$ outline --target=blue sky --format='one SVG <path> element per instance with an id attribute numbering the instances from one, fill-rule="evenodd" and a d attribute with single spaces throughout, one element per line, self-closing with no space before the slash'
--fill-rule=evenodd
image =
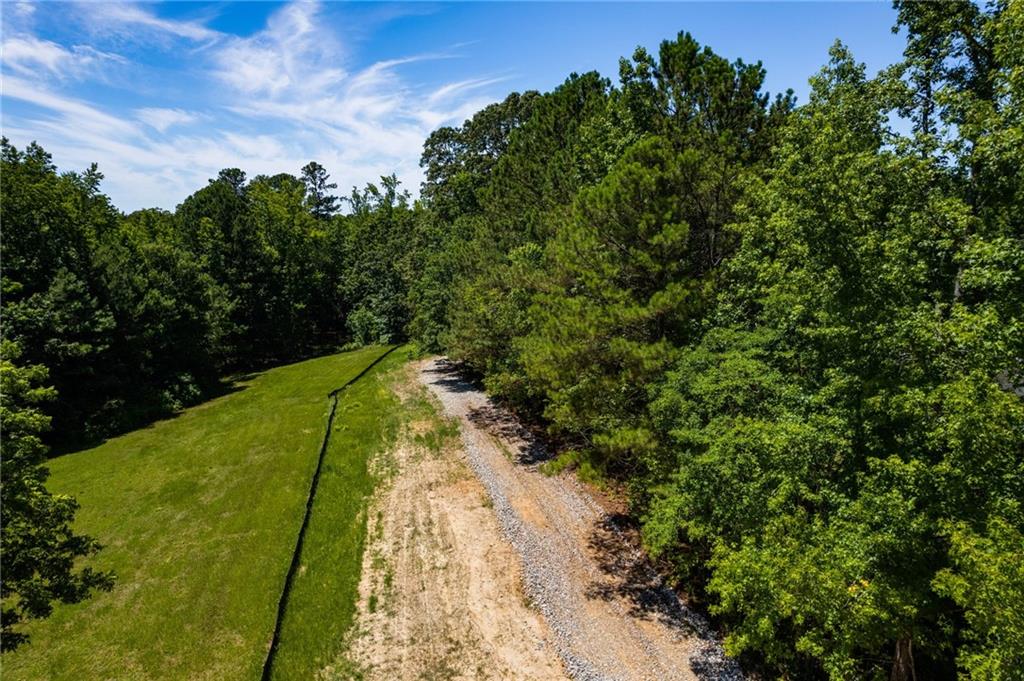
<path id="1" fill-rule="evenodd" d="M 826 62 L 829 44 L 840 38 L 873 73 L 900 58 L 902 40 L 890 32 L 895 16 L 889 3 L 399 3 L 64 3 L 2 3 L 2 132 L 20 147 L 37 139 L 62 169 L 82 169 L 95 160 L 106 176 L 103 188 L 124 211 L 153 206 L 171 209 L 223 167 L 239 167 L 251 174 L 296 171 L 310 159 L 323 163 L 343 190 L 393 172 L 414 192 L 422 178 L 417 162 L 425 135 L 440 125 L 455 124 L 513 90 L 550 90 L 573 71 L 597 70 L 614 80 L 619 59 L 641 44 L 655 52 L 659 42 L 684 29 L 725 57 L 762 62 L 767 70 L 766 90 L 776 92 L 791 88 L 805 102 L 808 78 Z"/>

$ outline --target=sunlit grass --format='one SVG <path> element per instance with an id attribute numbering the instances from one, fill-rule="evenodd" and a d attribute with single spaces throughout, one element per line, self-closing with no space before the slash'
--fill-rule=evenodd
<path id="1" fill-rule="evenodd" d="M 272 679 L 310 679 L 333 658 L 343 643 L 343 638 L 354 617 L 367 527 L 366 506 L 377 480 L 370 468 L 372 458 L 390 446 L 404 417 L 390 385 L 394 370 L 407 360 L 407 353 L 400 349 L 381 362 L 365 376 L 341 393 L 329 446 L 326 453 L 299 567 L 289 599 L 272 671 Z"/>
<path id="2" fill-rule="evenodd" d="M 380 533 L 380 516 L 368 523 L 367 508 L 372 492 L 396 470 L 391 454 L 397 438 L 408 438 L 419 451 L 437 456 L 444 447 L 451 447 L 458 437 L 458 426 L 440 417 L 425 390 L 405 365 L 415 351 L 401 347 L 341 395 L 329 449 L 326 455 L 300 565 L 287 608 L 272 676 L 275 680 L 292 681 L 320 678 L 325 669 L 332 670 L 325 678 L 362 678 L 362 671 L 347 658 L 346 636 L 353 624 L 369 526 L 377 525 L 373 532 Z M 367 606 L 371 612 L 379 608 L 383 594 L 370 593 Z M 384 587 L 389 589 L 391 575 L 386 566 L 374 562 L 374 569 L 385 571 Z"/>
<path id="3" fill-rule="evenodd" d="M 51 489 L 76 496 L 81 505 L 76 528 L 99 539 L 106 546 L 89 564 L 117 572 L 115 588 L 78 605 L 58 607 L 51 618 L 27 627 L 32 642 L 2 659 L 4 679 L 258 679 L 274 629 L 277 605 L 303 515 L 311 476 L 315 467 L 329 405 L 326 394 L 360 372 L 386 349 L 369 348 L 272 369 L 239 384 L 239 390 L 93 448 L 51 461 Z M 345 424 L 353 409 L 339 410 L 336 428 L 361 428 Z M 356 472 L 350 482 L 364 494 L 367 481 Z M 338 473 L 333 462 L 328 486 Z M 359 461 L 345 448 L 346 461 Z"/>

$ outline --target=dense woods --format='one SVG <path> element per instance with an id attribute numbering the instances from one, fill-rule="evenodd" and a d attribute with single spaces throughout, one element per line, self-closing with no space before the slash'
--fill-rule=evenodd
<path id="1" fill-rule="evenodd" d="M 731 62 L 685 34 L 621 60 L 617 84 L 595 73 L 574 74 L 551 93 L 516 93 L 427 138 L 421 163 L 427 176 L 416 203 L 392 176 L 338 201 L 325 170 L 312 162 L 296 176 L 254 177 L 230 168 L 182 202 L 174 213 L 151 209 L 123 216 L 100 192 L 98 170 L 59 174 L 42 148 L 3 146 L 4 571 L 22 548 L 19 476 L 35 476 L 30 494 L 41 499 L 43 443 L 61 448 L 108 435 L 211 395 L 227 373 L 314 354 L 323 348 L 407 338 L 463 362 L 496 395 L 548 430 L 561 447 L 561 462 L 625 492 L 647 549 L 672 578 L 716 617 L 730 651 L 771 679 L 1021 679 L 1024 661 L 1024 3 L 939 4 L 897 2 L 899 27 L 906 35 L 905 60 L 872 77 L 840 43 L 813 79 L 809 102 L 764 92 L 762 65 Z M 74 600 L 104 576 L 71 572 L 67 559 L 59 576 L 37 573 L 53 599 Z M 87 553 L 96 547 L 66 530 L 74 502 L 60 499 L 50 516 L 61 555 Z M 4 632 L 18 617 L 45 614 L 5 575 L 4 598 L 19 594 L 18 610 L 4 609 Z"/>

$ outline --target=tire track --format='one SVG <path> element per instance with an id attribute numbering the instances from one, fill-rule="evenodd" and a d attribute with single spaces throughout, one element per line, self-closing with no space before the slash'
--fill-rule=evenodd
<path id="1" fill-rule="evenodd" d="M 337 408 L 339 394 L 364 376 L 386 357 L 400 346 L 394 345 L 381 354 L 346 383 L 332 391 L 326 396 L 332 401 L 321 446 L 319 451 L 317 463 L 308 492 L 303 520 L 301 524 L 292 558 L 278 605 L 273 636 L 264 664 L 261 677 L 261 681 L 270 681 L 272 673 L 274 659 L 279 645 L 282 625 L 295 575 L 301 562 L 301 557 L 305 534 L 309 523 L 325 455 L 327 451 Z"/>

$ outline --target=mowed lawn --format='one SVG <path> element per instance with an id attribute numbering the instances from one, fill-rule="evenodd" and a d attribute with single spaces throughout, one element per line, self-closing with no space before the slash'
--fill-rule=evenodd
<path id="1" fill-rule="evenodd" d="M 279 598 L 305 508 L 306 497 L 326 423 L 329 391 L 346 383 L 387 350 L 377 347 L 311 360 L 267 371 L 237 386 L 237 391 L 190 409 L 173 418 L 50 462 L 52 491 L 74 495 L 81 505 L 75 527 L 103 542 L 105 548 L 88 562 L 99 569 L 113 569 L 118 577 L 114 589 L 76 605 L 58 607 L 51 618 L 28 627 L 31 642 L 0 660 L 4 679 L 258 679 L 272 637 Z"/>
<path id="2" fill-rule="evenodd" d="M 391 446 L 401 425 L 409 419 L 409 406 L 401 404 L 391 388 L 397 373 L 409 358 L 409 352 L 400 348 L 383 360 L 362 378 L 341 393 L 300 561 L 286 609 L 278 648 L 271 671 L 273 681 L 301 681 L 318 678 L 318 673 L 336 659 L 344 644 L 344 636 L 354 620 L 367 528 L 366 507 L 378 481 L 370 466 L 376 456 Z"/>

